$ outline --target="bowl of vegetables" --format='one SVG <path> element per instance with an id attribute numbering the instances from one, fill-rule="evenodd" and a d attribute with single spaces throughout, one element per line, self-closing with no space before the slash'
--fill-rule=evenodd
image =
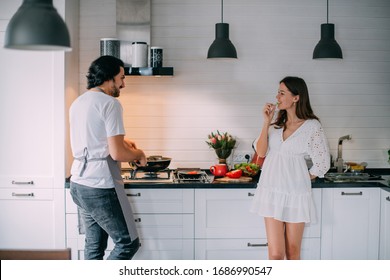
<path id="1" fill-rule="evenodd" d="M 259 173 L 260 169 L 260 165 L 253 163 L 239 163 L 234 165 L 234 169 L 237 170 L 242 170 L 242 175 L 244 176 L 253 177 L 257 175 Z"/>

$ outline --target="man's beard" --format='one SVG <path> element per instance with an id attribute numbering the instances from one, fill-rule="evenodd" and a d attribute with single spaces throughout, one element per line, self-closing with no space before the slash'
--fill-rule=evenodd
<path id="1" fill-rule="evenodd" d="M 115 97 L 119 97 L 120 95 L 120 89 L 115 86 L 114 85 L 112 92 L 112 96 Z"/>

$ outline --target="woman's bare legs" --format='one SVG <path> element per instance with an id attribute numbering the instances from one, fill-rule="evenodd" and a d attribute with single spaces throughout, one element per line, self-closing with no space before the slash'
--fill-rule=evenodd
<path id="1" fill-rule="evenodd" d="M 283 260 L 285 257 L 285 236 L 284 231 L 285 233 L 284 226 L 285 228 L 284 222 L 279 221 L 272 218 L 264 217 L 265 222 L 266 230 L 268 246 L 268 258 L 271 260 Z"/>
<path id="2" fill-rule="evenodd" d="M 298 260 L 300 259 L 301 247 L 302 240 L 305 224 L 305 223 L 301 222 L 303 223 L 285 223 L 286 227 L 285 231 L 286 253 L 286 258 L 290 260 Z"/>
<path id="3" fill-rule="evenodd" d="M 300 254 L 302 238 L 305 224 L 303 223 L 287 223 L 273 219 L 274 218 L 264 217 L 265 222 L 268 245 L 268 256 L 270 260 L 282 260 L 286 258 L 289 259 L 300 259 Z"/>

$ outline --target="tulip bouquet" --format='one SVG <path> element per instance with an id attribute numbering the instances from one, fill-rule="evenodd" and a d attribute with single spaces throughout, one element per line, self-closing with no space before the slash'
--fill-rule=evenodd
<path id="1" fill-rule="evenodd" d="M 205 142 L 210 146 L 208 147 L 210 147 L 214 149 L 217 155 L 220 160 L 220 162 L 226 162 L 226 160 L 230 155 L 232 151 L 235 147 L 236 141 L 231 135 L 226 132 L 224 133 L 220 133 L 217 129 L 217 133 L 211 132 L 212 133 L 208 135 L 208 141 Z"/>

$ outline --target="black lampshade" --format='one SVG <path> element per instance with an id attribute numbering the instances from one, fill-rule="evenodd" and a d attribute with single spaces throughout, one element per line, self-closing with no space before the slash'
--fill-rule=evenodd
<path id="1" fill-rule="evenodd" d="M 313 59 L 324 58 L 338 58 L 342 59 L 343 57 L 341 48 L 335 39 L 334 32 L 334 24 L 328 23 L 324 24 L 321 24 L 321 38 L 317 45 L 316 46 L 313 52 Z"/>
<path id="2" fill-rule="evenodd" d="M 207 58 L 237 58 L 237 53 L 235 48 L 229 38 L 229 24 L 225 23 L 217 23 L 215 28 L 216 32 L 216 37 L 215 39 L 209 48 Z"/>
<path id="3" fill-rule="evenodd" d="M 6 30 L 4 48 L 27 50 L 41 50 L 45 51 L 50 50 L 62 50 L 69 51 L 71 50 L 69 33 L 65 23 L 61 16 L 57 12 L 53 5 L 53 0 L 24 0 L 23 3 L 11 19 Z"/>

